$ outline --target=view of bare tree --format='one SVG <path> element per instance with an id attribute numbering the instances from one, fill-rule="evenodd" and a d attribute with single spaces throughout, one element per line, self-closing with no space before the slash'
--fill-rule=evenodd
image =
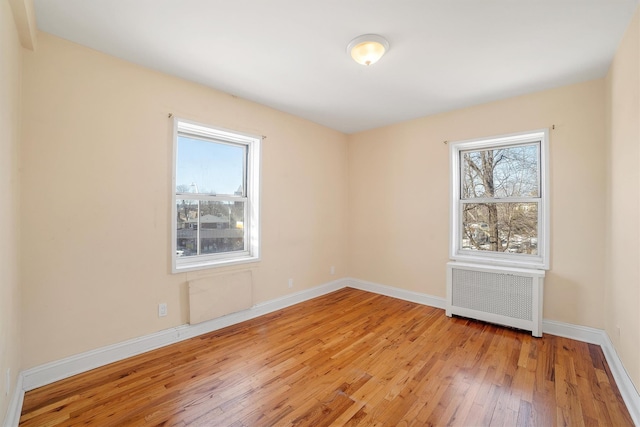
<path id="1" fill-rule="evenodd" d="M 538 210 L 540 181 L 539 166 L 539 150 L 537 144 L 528 144 L 495 149 L 467 151 L 461 153 L 461 195 L 463 210 L 463 249 L 532 254 L 537 254 Z"/>

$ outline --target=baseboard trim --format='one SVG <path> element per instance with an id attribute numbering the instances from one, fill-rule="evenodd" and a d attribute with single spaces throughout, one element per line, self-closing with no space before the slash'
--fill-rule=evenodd
<path id="1" fill-rule="evenodd" d="M 42 365 L 23 371 L 23 390 L 28 391 L 72 376 L 102 366 L 210 332 L 266 314 L 347 287 L 344 278 L 312 288 L 259 304 L 249 309 L 227 315 L 219 318 L 193 325 L 183 325 L 93 350 Z"/>
<path id="2" fill-rule="evenodd" d="M 255 305 L 250 309 L 235 313 L 195 325 L 184 325 L 97 349 L 29 369 L 20 373 L 5 421 L 5 427 L 13 427 L 18 425 L 25 392 L 86 371 L 133 356 L 251 319 L 348 287 L 404 300 L 441 309 L 445 308 L 446 299 L 426 294 L 352 278 L 344 278 L 302 291 Z M 550 320 L 543 320 L 543 332 L 594 344 L 600 345 L 622 396 L 635 424 L 640 426 L 640 396 L 605 331 L 597 329 Z"/>
<path id="3" fill-rule="evenodd" d="M 328 283 L 261 303 L 256 304 L 252 308 L 197 324 L 193 325 L 185 325 L 178 327 L 178 341 L 191 338 L 251 319 L 303 302 L 338 290 L 346 287 L 345 279 L 339 279 Z"/>
<path id="4" fill-rule="evenodd" d="M 146 352 L 178 341 L 180 326 L 111 345 L 92 350 L 38 366 L 23 371 L 24 378 L 23 382 L 24 390 L 29 391 L 34 389 L 104 365 Z"/>
<path id="5" fill-rule="evenodd" d="M 444 298 L 402 289 L 380 284 L 352 278 L 349 278 L 344 280 L 347 282 L 347 286 L 357 289 L 404 300 L 416 303 L 441 309 L 445 309 L 446 299 Z"/>
<path id="6" fill-rule="evenodd" d="M 606 332 L 602 331 L 603 342 L 601 347 L 617 385 L 633 421 L 636 426 L 640 426 L 640 392 L 634 385 L 630 377 L 616 351 L 610 338 Z"/>
<path id="7" fill-rule="evenodd" d="M 549 334 L 568 338 L 584 342 L 600 345 L 602 349 L 615 381 L 635 425 L 640 427 L 640 394 L 634 385 L 628 373 L 624 367 L 607 333 L 603 330 L 582 326 L 569 324 L 561 322 L 549 320 L 543 320 L 543 332 Z"/>
<path id="8" fill-rule="evenodd" d="M 549 334 L 594 344 L 603 345 L 603 337 L 604 331 L 599 329 L 592 328 L 584 326 L 570 324 L 562 322 L 543 319 L 543 332 Z"/>
<path id="9" fill-rule="evenodd" d="M 629 375 L 615 349 L 608 334 L 601 329 L 590 328 L 586 326 L 573 325 L 552 320 L 542 320 L 542 330 L 546 333 L 598 345 L 601 347 L 615 381 L 635 425 L 640 426 L 640 394 L 633 384 Z"/>
<path id="10" fill-rule="evenodd" d="M 3 425 L 6 427 L 17 427 L 19 423 L 23 404 L 25 392 L 23 385 L 23 373 L 21 372 L 18 376 L 16 382 L 13 395 L 8 408 Z"/>

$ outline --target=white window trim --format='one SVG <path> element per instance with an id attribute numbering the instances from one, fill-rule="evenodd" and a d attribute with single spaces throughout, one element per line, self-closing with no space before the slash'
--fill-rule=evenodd
<path id="1" fill-rule="evenodd" d="M 171 247 L 172 273 L 178 273 L 209 268 L 213 268 L 260 261 L 260 181 L 261 159 L 261 146 L 262 138 L 258 136 L 210 126 L 174 117 L 173 136 L 173 159 L 171 192 L 172 196 Z M 246 232 L 245 251 L 232 252 L 186 257 L 177 257 L 177 232 L 176 225 L 177 221 L 176 202 L 176 170 L 178 139 L 178 132 L 229 143 L 245 145 L 247 150 L 246 181 L 246 222 L 244 226 Z M 220 200 L 227 197 L 219 196 Z"/>
<path id="2" fill-rule="evenodd" d="M 548 270 L 550 266 L 550 218 L 549 153 L 549 132 L 547 128 L 531 131 L 478 139 L 450 142 L 450 259 L 457 261 L 471 262 L 482 264 L 512 267 L 533 268 Z M 460 246 L 462 241 L 461 237 L 462 233 L 460 193 L 460 152 L 472 149 L 484 149 L 505 146 L 531 143 L 540 141 L 540 186 L 541 196 L 539 201 L 538 218 L 538 255 L 531 255 L 463 250 Z M 515 197 L 514 202 L 519 201 Z"/>

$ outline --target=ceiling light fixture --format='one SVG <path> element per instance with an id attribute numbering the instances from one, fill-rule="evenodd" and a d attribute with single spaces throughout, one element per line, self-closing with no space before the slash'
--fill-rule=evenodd
<path id="1" fill-rule="evenodd" d="M 389 42 L 381 36 L 373 34 L 366 34 L 355 38 L 347 45 L 347 51 L 356 62 L 363 65 L 371 65 L 378 61 L 385 53 L 389 48 Z"/>

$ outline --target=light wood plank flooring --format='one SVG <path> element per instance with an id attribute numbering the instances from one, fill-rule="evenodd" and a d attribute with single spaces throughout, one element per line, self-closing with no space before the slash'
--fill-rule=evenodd
<path id="1" fill-rule="evenodd" d="M 564 426 L 632 426 L 632 422 L 599 346 L 548 335 L 533 339 L 529 333 L 458 318 L 447 318 L 442 310 L 352 289 L 346 289 L 237 325 L 122 361 L 26 393 L 20 426 L 145 426 L 149 425 L 196 426 L 418 426 L 446 425 L 471 426 Z"/>

